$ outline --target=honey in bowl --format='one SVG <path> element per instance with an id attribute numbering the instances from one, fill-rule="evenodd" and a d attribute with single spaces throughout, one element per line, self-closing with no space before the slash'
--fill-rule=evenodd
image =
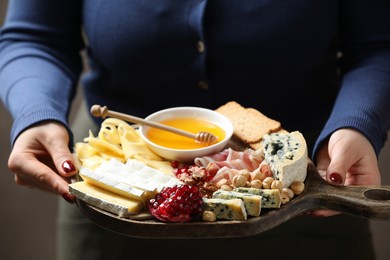
<path id="1" fill-rule="evenodd" d="M 151 128 L 146 132 L 146 137 L 152 142 L 158 145 L 169 148 L 173 149 L 190 150 L 202 148 L 207 146 L 198 142 L 193 139 L 155 128 Z M 204 131 L 209 132 L 213 134 L 217 137 L 217 142 L 223 140 L 226 134 L 222 128 L 217 125 L 202 119 L 195 118 L 189 117 L 179 117 L 177 118 L 173 118 L 160 121 L 160 123 L 184 130 L 195 134 L 199 132 Z"/>

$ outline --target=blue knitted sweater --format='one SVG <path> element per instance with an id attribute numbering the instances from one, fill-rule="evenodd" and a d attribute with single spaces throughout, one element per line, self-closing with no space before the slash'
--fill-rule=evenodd
<path id="1" fill-rule="evenodd" d="M 162 108 L 187 105 L 215 108 L 233 99 L 246 107 L 254 107 L 266 115 L 281 122 L 284 128 L 291 131 L 298 130 L 307 136 L 314 135 L 317 143 L 309 148 L 313 151 L 336 129 L 347 127 L 359 130 L 369 139 L 378 155 L 386 139 L 390 123 L 390 0 L 315 0 L 258 0 L 130 0 L 27 0 L 10 0 L 7 16 L 0 35 L 0 93 L 2 100 L 14 119 L 11 135 L 11 142 L 27 127 L 44 120 L 56 120 L 68 126 L 67 117 L 78 85 L 82 86 L 88 105 L 97 104 L 106 105 L 111 109 L 143 117 Z M 84 65 L 81 53 L 86 53 L 88 57 Z"/>

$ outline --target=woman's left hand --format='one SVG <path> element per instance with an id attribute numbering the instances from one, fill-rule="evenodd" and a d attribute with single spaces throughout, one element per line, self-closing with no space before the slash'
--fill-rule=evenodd
<path id="1" fill-rule="evenodd" d="M 316 160 L 316 166 L 321 176 L 330 184 L 339 186 L 360 185 L 368 186 L 369 185 L 380 185 L 381 179 L 377 157 L 371 144 L 366 137 L 356 130 L 350 129 L 341 129 L 334 132 L 331 136 L 328 142 L 324 143 L 317 153 Z M 318 216 L 330 216 L 338 214 L 338 212 L 327 210 L 315 210 L 311 215 Z"/>

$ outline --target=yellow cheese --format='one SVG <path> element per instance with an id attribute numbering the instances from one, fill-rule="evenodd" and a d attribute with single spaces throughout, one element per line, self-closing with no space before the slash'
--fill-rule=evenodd
<path id="1" fill-rule="evenodd" d="M 81 182 L 76 182 L 69 185 L 69 189 L 70 193 L 74 195 L 79 199 L 91 205 L 109 212 L 116 214 L 121 217 L 127 217 L 139 213 L 143 208 L 143 202 L 136 200 L 134 200 L 113 194 L 111 192 L 89 184 L 83 181 L 79 181 Z"/>

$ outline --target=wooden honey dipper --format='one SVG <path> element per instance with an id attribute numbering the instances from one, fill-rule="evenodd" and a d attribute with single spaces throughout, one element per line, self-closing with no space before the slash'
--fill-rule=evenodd
<path id="1" fill-rule="evenodd" d="M 138 117 L 122 113 L 110 110 L 105 106 L 101 106 L 96 104 L 92 106 L 90 111 L 93 116 L 98 117 L 106 118 L 107 116 L 123 120 L 129 122 L 136 123 L 141 125 L 145 125 L 174 133 L 183 136 L 194 139 L 196 141 L 205 145 L 210 145 L 217 141 L 217 137 L 211 133 L 206 131 L 201 131 L 196 134 L 189 132 L 176 128 L 160 123 L 143 119 Z"/>

